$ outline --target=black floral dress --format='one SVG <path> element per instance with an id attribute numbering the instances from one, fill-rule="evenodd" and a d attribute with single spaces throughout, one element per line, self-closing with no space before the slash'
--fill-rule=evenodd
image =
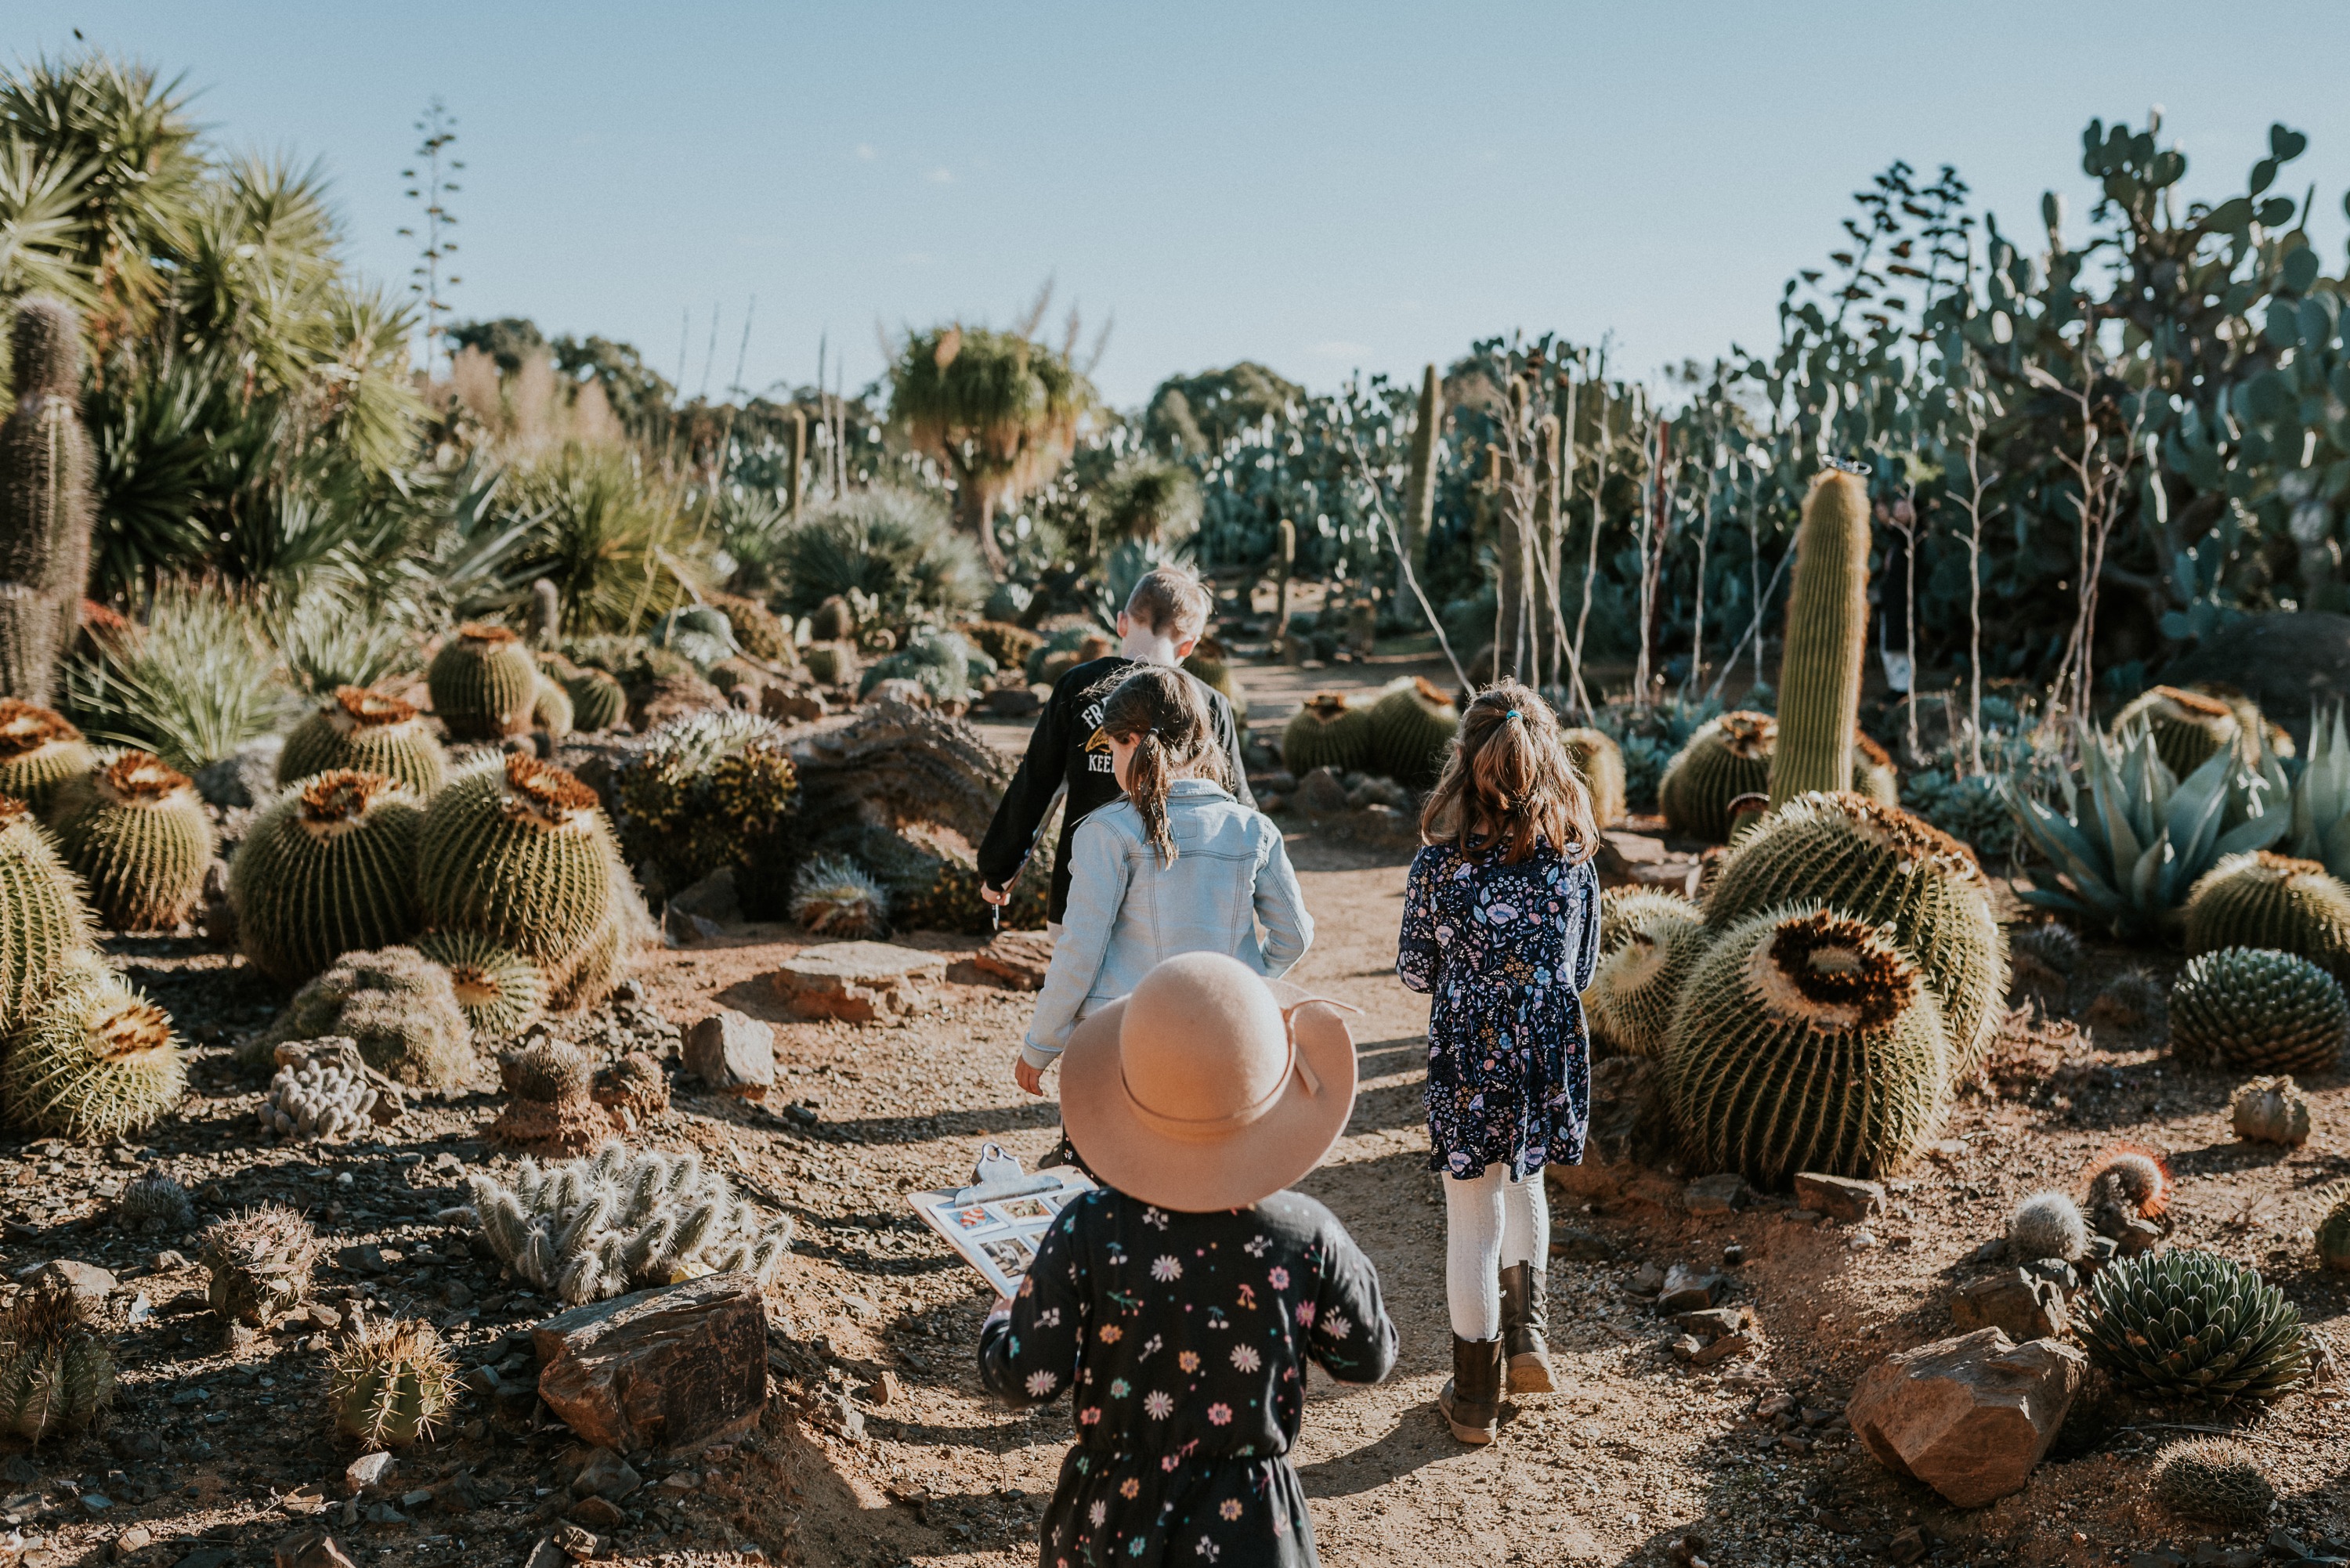
<path id="1" fill-rule="evenodd" d="M 1285 1457 L 1300 1428 L 1309 1358 L 1343 1382 L 1375 1383 L 1394 1366 L 1397 1334 L 1383 1309 L 1376 1271 L 1326 1208 L 1305 1196 L 1281 1191 L 1247 1209 L 1193 1214 L 1162 1210 L 1102 1189 L 1072 1202 L 1045 1237 L 1006 1319 L 992 1318 L 983 1332 L 979 1361 L 985 1384 L 1018 1405 L 1042 1404 L 1073 1390 L 1077 1443 L 1066 1457 L 1040 1533 L 1039 1568 L 1148 1568 L 1216 1563 L 1230 1568 L 1305 1568 L 1317 1562 L 1303 1491 Z"/>
<path id="2" fill-rule="evenodd" d="M 1433 1169 L 1467 1179 L 1499 1163 L 1517 1180 L 1550 1163 L 1580 1163 L 1588 1127 L 1589 1048 L 1580 993 L 1589 984 L 1597 961 L 1599 893 L 1589 863 L 1571 864 L 1545 844 L 1515 866 L 1495 855 L 1466 856 L 1454 845 L 1421 848 L 1410 869 L 1396 969 L 1409 989 L 1432 994 L 1426 1095 Z"/>

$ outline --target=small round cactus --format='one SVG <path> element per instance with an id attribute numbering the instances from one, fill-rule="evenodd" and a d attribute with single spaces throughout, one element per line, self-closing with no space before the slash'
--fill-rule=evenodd
<path id="1" fill-rule="evenodd" d="M 539 678 L 531 714 L 533 728 L 544 731 L 551 737 L 558 740 L 569 734 L 574 727 L 575 711 L 573 703 L 565 687 L 554 679 L 543 675 Z"/>
<path id="2" fill-rule="evenodd" d="M 431 1439 L 453 1409 L 461 1394 L 457 1366 L 434 1329 L 421 1320 L 403 1320 L 368 1327 L 348 1340 L 335 1355 L 330 1391 L 338 1429 L 369 1449 L 404 1449 Z"/>
<path id="3" fill-rule="evenodd" d="M 564 680 L 564 688 L 573 706 L 573 728 L 581 732 L 596 732 L 612 729 L 625 719 L 627 711 L 627 693 L 619 680 L 605 670 L 589 668 Z"/>
<path id="4" fill-rule="evenodd" d="M 413 944 L 421 954 L 448 971 L 458 1004 L 463 1009 L 477 1046 L 494 1047 L 516 1036 L 544 1012 L 548 982 L 536 964 L 482 936 L 463 931 L 438 931 L 425 934 Z"/>
<path id="5" fill-rule="evenodd" d="M 59 786 L 68 779 L 87 774 L 97 765 L 97 757 L 76 727 L 51 709 L 13 699 L 0 700 L 0 793 L 22 801 L 36 814 L 46 811 Z"/>
<path id="6" fill-rule="evenodd" d="M 2276 1490 L 2262 1471 L 2253 1452 L 2242 1444 L 2226 1439 L 2204 1439 L 2173 1445 L 2158 1456 L 2152 1490 L 2166 1510 L 2185 1518 L 2224 1526 L 2250 1525 L 2265 1518 L 2276 1500 Z"/>
<path id="7" fill-rule="evenodd" d="M 2253 1079 L 2237 1087 L 2230 1100 L 2230 1124 L 2239 1137 L 2248 1141 L 2298 1147 L 2307 1142 L 2313 1127 L 2309 1103 L 2290 1075 Z"/>
<path id="8" fill-rule="evenodd" d="M 320 1243 L 307 1220 L 284 1205 L 267 1204 L 214 1222 L 200 1237 L 198 1262 L 209 1272 L 208 1299 L 213 1311 L 226 1321 L 264 1327 L 275 1324 L 307 1298 Z"/>
<path id="9" fill-rule="evenodd" d="M 595 793 L 562 769 L 520 753 L 460 774 L 434 797 L 425 815 L 420 857 L 420 888 L 428 920 L 440 929 L 473 930 L 533 960 L 555 966 L 568 962 L 610 921 L 617 854 Z"/>
<path id="10" fill-rule="evenodd" d="M 886 889 L 846 856 L 820 856 L 805 862 L 794 875 L 790 907 L 791 918 L 812 934 L 853 940 L 883 935 L 889 928 L 889 900 Z"/>
<path id="11" fill-rule="evenodd" d="M 514 632 L 503 628 L 468 623 L 448 639 L 430 665 L 426 678 L 434 711 L 452 737 L 462 740 L 495 740 L 529 730 L 540 679 L 535 659 Z"/>
<path id="12" fill-rule="evenodd" d="M 2043 1191 L 2028 1196 L 2018 1205 L 2008 1224 L 2008 1241 L 2012 1256 L 2020 1262 L 2049 1258 L 2069 1262 L 2082 1258 L 2088 1247 L 2088 1229 L 2080 1210 L 2071 1198 L 2055 1191 Z"/>
<path id="13" fill-rule="evenodd" d="M 177 1238 L 194 1224 L 196 1210 L 184 1186 L 165 1171 L 151 1169 L 129 1184 L 117 1202 L 113 1218 L 117 1227 L 134 1235 Z"/>
<path id="14" fill-rule="evenodd" d="M 1353 707 L 1343 693 L 1325 692 L 1312 696 L 1284 728 L 1281 748 L 1284 768 L 1300 777 L 1315 768 L 1326 766 L 1343 772 L 1363 767 L 1369 753 L 1368 709 Z"/>
<path id="15" fill-rule="evenodd" d="M 2314 1229 L 2314 1245 L 2318 1262 L 2324 1269 L 2334 1272 L 2350 1272 L 2350 1187 L 2336 1186 L 2324 1194 L 2328 1202 L 2326 1210 Z"/>
<path id="16" fill-rule="evenodd" d="M 32 1009 L 10 1039 L 0 1070 L 0 1096 L 10 1126 L 89 1145 L 108 1142 L 146 1129 L 177 1106 L 186 1092 L 186 1069 L 168 1015 L 94 955 L 83 953 L 66 963 L 50 995 Z"/>
<path id="17" fill-rule="evenodd" d="M 346 954 L 297 992 L 271 1029 L 249 1041 L 241 1054 L 252 1065 L 268 1062 L 276 1044 L 339 1035 L 353 1040 L 368 1065 L 399 1082 L 424 1087 L 445 1087 L 463 1080 L 476 1064 L 469 1028 L 447 971 L 411 948 L 394 947 Z"/>
<path id="18" fill-rule="evenodd" d="M 2332 1070 L 2350 1036 L 2350 1003 L 2335 978 L 2307 959 L 2270 950 L 2230 946 L 2191 959 L 2168 998 L 2172 1053 L 2187 1066 L 2319 1075 Z"/>
<path id="19" fill-rule="evenodd" d="M 0 1320 L 0 1428 L 36 1445 L 54 1433 L 88 1430 L 98 1424 L 113 1398 L 116 1368 L 103 1333 L 88 1321 L 87 1310 L 69 1286 L 49 1282 L 26 1291 Z"/>
<path id="20" fill-rule="evenodd" d="M 2350 984 L 2350 890 L 2316 862 L 2261 851 L 2224 857 L 2193 885 L 2184 912 L 2187 952 L 2196 956 L 2227 948 L 2267 949 L 2303 956 L 2342 981 Z"/>
<path id="21" fill-rule="evenodd" d="M 2102 1210 L 2117 1210 L 2135 1218 L 2158 1219 L 2167 1210 L 2173 1189 L 2168 1163 L 2155 1151 L 2132 1144 L 2117 1144 L 2093 1160 L 2084 1179 L 2087 1210 L 2094 1217 Z"/>
<path id="22" fill-rule="evenodd" d="M 78 882 L 62 862 L 49 836 L 34 822 L 29 806 L 12 796 L 0 795 L 0 929 L 8 940 L 0 942 L 0 1033 L 21 1023 L 30 1007 L 49 992 L 68 959 L 88 944 L 89 922 Z"/>
<path id="23" fill-rule="evenodd" d="M 444 753 L 413 704 L 397 697 L 363 687 L 338 687 L 330 701 L 288 733 L 278 764 L 277 780 L 282 786 L 309 776 L 340 769 L 387 775 L 407 785 L 420 800 L 429 797 L 446 781 L 448 767 Z"/>
<path id="24" fill-rule="evenodd" d="M 380 774 L 337 770 L 305 778 L 269 806 L 252 825 L 230 867 L 229 889 L 240 949 L 262 973 L 286 986 L 302 983 L 348 951 L 373 950 L 407 941 L 422 924 L 415 889 L 415 867 L 423 815 L 421 800 L 399 781 Z"/>
<path id="25" fill-rule="evenodd" d="M 1739 711 L 1718 716 L 1700 728 L 1669 763 L 1659 785 L 1659 806 L 1670 827 L 1678 833 L 1718 844 L 1729 836 L 1731 804 L 1743 795 L 1767 792 L 1777 734 L 1777 721 L 1765 714 Z"/>
<path id="26" fill-rule="evenodd" d="M 95 912 L 109 928 L 123 931 L 166 930 L 187 919 L 201 898 L 205 868 L 214 856 L 214 832 L 192 781 L 149 753 L 129 751 L 104 766 L 61 784 L 53 799 L 49 818 L 65 859 L 86 882 Z"/>
<path id="27" fill-rule="evenodd" d="M 507 1144 L 536 1152 L 577 1156 L 588 1154 L 614 1140 L 617 1131 L 611 1117 L 591 1096 L 592 1071 L 588 1058 L 577 1046 L 551 1035 L 535 1041 L 501 1061 L 501 1079 L 510 1099 L 490 1129 L 491 1136 Z"/>

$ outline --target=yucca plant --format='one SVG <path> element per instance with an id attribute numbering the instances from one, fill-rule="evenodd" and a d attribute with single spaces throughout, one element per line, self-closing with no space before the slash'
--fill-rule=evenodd
<path id="1" fill-rule="evenodd" d="M 972 544 L 955 535 L 942 508 L 928 497 L 904 491 L 876 489 L 853 493 L 784 529 L 775 539 L 770 568 L 782 586 L 780 607 L 795 615 L 811 615 L 827 599 L 862 593 L 876 601 L 876 617 L 886 624 L 905 621 L 917 610 L 957 611 L 976 606 L 983 590 L 982 572 Z"/>
<path id="2" fill-rule="evenodd" d="M 2022 895 L 2032 903 L 2074 914 L 2125 940 L 2147 940 L 2178 930 L 2190 888 L 2221 857 L 2267 848 L 2283 837 L 2293 823 L 2282 770 L 2272 758 L 2257 772 L 2248 769 L 2229 751 L 2217 752 L 2182 781 L 2162 763 L 2150 730 L 2137 725 L 2117 740 L 2081 730 L 2079 776 L 2059 774 L 2063 810 L 2022 794 L 2011 779 L 2002 784 L 2021 833 L 2055 868 L 2061 887 L 2031 888 Z"/>
<path id="3" fill-rule="evenodd" d="M 255 600 L 211 586 L 170 582 L 158 589 L 143 626 L 134 623 L 95 639 L 95 652 L 69 662 L 65 672 L 68 711 L 95 741 L 151 752 L 175 768 L 192 772 L 231 753 L 242 743 L 276 732 L 290 718 L 296 701 Z"/>

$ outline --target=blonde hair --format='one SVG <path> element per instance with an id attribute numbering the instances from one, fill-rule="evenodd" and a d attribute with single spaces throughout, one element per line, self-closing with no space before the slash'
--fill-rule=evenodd
<path id="1" fill-rule="evenodd" d="M 1207 591 L 1195 576 L 1177 566 L 1159 566 L 1142 576 L 1132 590 L 1124 607 L 1128 617 L 1178 643 L 1201 636 L 1212 604 Z"/>
<path id="2" fill-rule="evenodd" d="M 1102 705 L 1101 729 L 1106 734 L 1137 742 L 1129 765 L 1126 797 L 1141 815 L 1149 842 L 1158 850 L 1163 866 L 1171 866 L 1178 857 L 1167 815 L 1167 799 L 1173 778 L 1186 770 L 1230 787 L 1224 759 L 1198 683 L 1180 668 L 1152 665 L 1135 670 L 1118 684 Z"/>
<path id="3" fill-rule="evenodd" d="M 1596 828 L 1589 790 L 1570 760 L 1555 713 L 1532 689 L 1506 679 L 1485 688 L 1468 707 L 1446 757 L 1443 771 L 1421 814 L 1421 835 L 1426 843 L 1455 842 L 1464 855 L 1482 855 L 1498 848 L 1505 864 L 1522 862 L 1544 840 L 1572 865 L 1588 858 L 1596 846 Z"/>

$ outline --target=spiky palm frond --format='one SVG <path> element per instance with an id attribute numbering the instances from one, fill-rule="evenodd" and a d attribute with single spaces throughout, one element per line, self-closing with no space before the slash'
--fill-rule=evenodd
<path id="1" fill-rule="evenodd" d="M 687 590 L 689 537 L 671 493 L 628 450 L 570 443 L 550 458 L 515 469 L 499 504 L 515 517 L 532 519 L 511 557 L 511 574 L 522 583 L 545 576 L 556 586 L 568 633 L 636 629 L 691 596 Z"/>
<path id="2" fill-rule="evenodd" d="M 12 298 L 36 292 L 54 295 L 87 311 L 99 296 L 90 278 L 75 259 L 87 225 L 81 210 L 88 170 L 13 134 L 0 140 L 0 297 Z"/>

